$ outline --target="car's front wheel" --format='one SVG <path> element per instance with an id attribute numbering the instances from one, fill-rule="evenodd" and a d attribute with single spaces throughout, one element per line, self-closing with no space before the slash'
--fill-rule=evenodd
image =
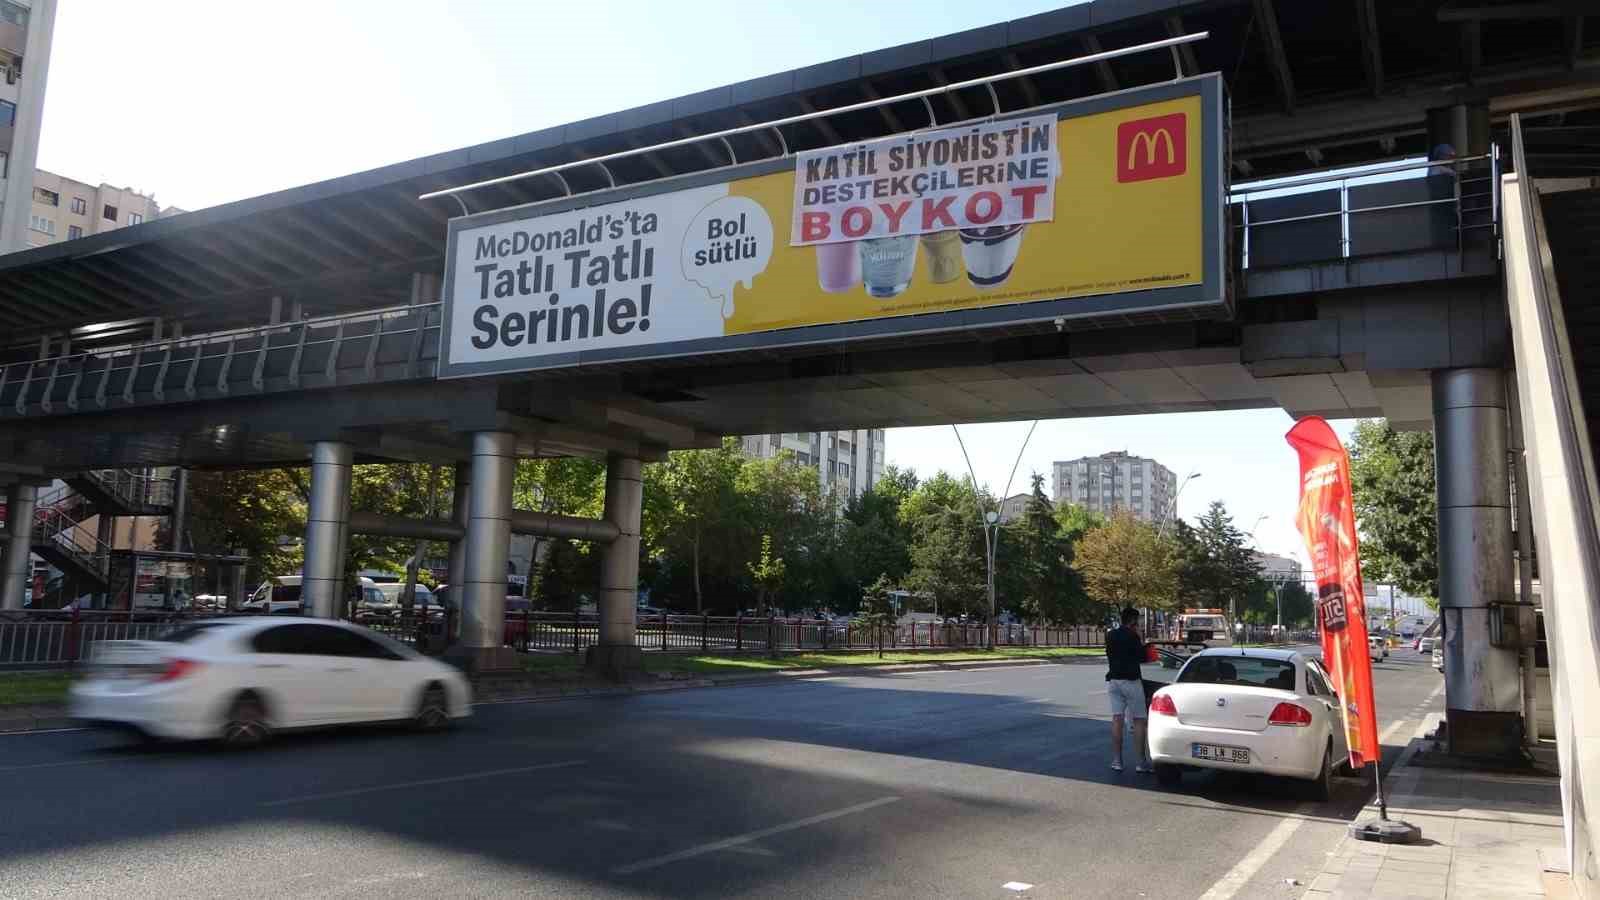
<path id="1" fill-rule="evenodd" d="M 451 723 L 446 692 L 442 685 L 435 683 L 427 686 L 423 692 L 413 719 L 414 726 L 418 731 L 433 732 L 447 729 Z"/>
<path id="2" fill-rule="evenodd" d="M 230 749 L 249 749 L 264 743 L 271 735 L 264 704 L 253 694 L 245 694 L 234 701 L 226 715 L 221 737 L 223 745 Z"/>

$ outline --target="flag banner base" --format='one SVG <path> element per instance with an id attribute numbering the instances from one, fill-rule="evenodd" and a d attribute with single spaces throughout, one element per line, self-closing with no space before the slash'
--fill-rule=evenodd
<path id="1" fill-rule="evenodd" d="M 1357 840 L 1389 844 L 1411 844 L 1420 842 L 1422 838 L 1421 829 L 1417 826 L 1402 820 L 1380 818 L 1363 821 L 1353 822 L 1347 827 L 1350 837 Z"/>

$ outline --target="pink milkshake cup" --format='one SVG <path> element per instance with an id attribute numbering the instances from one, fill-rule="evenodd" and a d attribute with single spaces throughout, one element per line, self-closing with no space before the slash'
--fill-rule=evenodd
<path id="1" fill-rule="evenodd" d="M 859 251 L 854 241 L 814 245 L 819 284 L 823 292 L 838 293 L 850 290 L 862 281 L 862 274 Z"/>

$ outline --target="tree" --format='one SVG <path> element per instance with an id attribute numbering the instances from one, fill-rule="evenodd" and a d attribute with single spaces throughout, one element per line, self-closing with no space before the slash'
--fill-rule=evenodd
<path id="1" fill-rule="evenodd" d="M 1088 532 L 1077 547 L 1076 564 L 1082 574 L 1089 595 L 1112 611 L 1127 606 L 1172 609 L 1177 602 L 1178 576 L 1173 545 L 1159 535 L 1155 526 L 1140 521 L 1127 512 L 1118 512 L 1105 526 Z"/>
<path id="2" fill-rule="evenodd" d="M 858 598 L 870 579 L 882 577 L 894 585 L 903 582 L 911 568 L 912 531 L 901 517 L 902 506 L 919 484 L 914 471 L 889 466 L 876 485 L 849 501 L 844 510 L 839 543 L 839 561 Z"/>
<path id="3" fill-rule="evenodd" d="M 756 536 L 770 536 L 773 553 L 782 557 L 787 566 L 784 595 L 800 602 L 782 602 L 783 609 L 806 605 L 830 586 L 833 575 L 833 549 L 837 538 L 838 506 L 832 494 L 823 490 L 815 470 L 801 464 L 787 452 L 773 459 L 745 459 L 735 482 L 741 514 L 729 541 L 744 560 L 756 555 Z"/>
<path id="4" fill-rule="evenodd" d="M 646 468 L 646 512 L 645 543 L 689 558 L 692 568 L 692 587 L 697 613 L 705 613 L 703 570 L 711 558 L 722 564 L 732 561 L 729 545 L 736 527 L 732 519 L 738 510 L 736 483 L 743 461 L 736 439 L 727 439 L 716 449 L 679 451 L 669 454 L 667 461 Z"/>
<path id="5" fill-rule="evenodd" d="M 1349 448 L 1354 506 L 1360 533 L 1360 555 L 1365 577 L 1374 581 L 1393 584 L 1406 592 L 1427 598 L 1430 606 L 1437 606 L 1439 572 L 1437 558 L 1437 508 L 1433 438 L 1430 432 L 1396 432 L 1383 420 L 1362 420 L 1358 422 Z"/>
<path id="6" fill-rule="evenodd" d="M 857 625 L 871 629 L 879 659 L 883 657 L 884 636 L 887 630 L 895 625 L 893 614 L 893 600 L 892 595 L 893 585 L 885 575 L 881 575 L 863 591 L 856 620 Z"/>
<path id="7" fill-rule="evenodd" d="M 910 552 L 911 568 L 905 581 L 908 588 L 933 600 L 937 610 L 947 615 L 963 613 L 988 616 L 984 545 L 978 517 L 979 501 L 968 482 L 941 472 L 920 484 L 901 506 L 901 518 L 914 536 Z"/>
<path id="8" fill-rule="evenodd" d="M 305 502 L 287 469 L 211 471 L 191 470 L 189 477 L 189 539 L 194 552 L 227 556 L 240 549 L 252 559 L 246 577 L 260 578 L 297 572 L 303 563 L 303 550 L 299 539 L 305 530 Z"/>
<path id="9" fill-rule="evenodd" d="M 1021 519 L 1002 526 L 997 563 L 997 589 L 1003 606 L 1029 620 L 1063 623 L 1074 621 L 1086 615 L 1089 604 L 1080 576 L 1072 567 L 1076 532 L 1069 532 L 1061 526 L 1056 510 L 1044 493 L 1042 476 L 1036 473 L 1032 476 L 1032 493 Z"/>
<path id="10" fill-rule="evenodd" d="M 1239 616 L 1247 609 L 1251 598 L 1258 597 L 1263 589 L 1259 565 L 1245 545 L 1246 536 L 1233 525 L 1232 518 L 1221 501 L 1213 501 L 1194 529 L 1179 521 L 1175 539 L 1180 550 L 1180 587 L 1184 596 L 1201 607 L 1230 610 Z"/>
<path id="11" fill-rule="evenodd" d="M 605 463 L 594 458 L 518 459 L 513 476 L 513 504 L 515 508 L 559 515 L 598 517 L 603 514 Z M 563 599 L 573 591 L 565 576 L 572 570 L 583 571 L 591 568 L 589 557 L 594 555 L 594 548 L 589 543 L 534 537 L 527 591 L 530 601 L 549 608 L 565 607 Z M 558 554 L 570 558 L 558 561 L 569 566 L 552 580 Z"/>
<path id="12" fill-rule="evenodd" d="M 761 540 L 761 549 L 759 559 L 753 563 L 747 563 L 748 570 L 757 588 L 758 594 L 758 615 L 765 615 L 767 598 L 776 594 L 782 588 L 786 573 L 786 566 L 782 557 L 774 557 L 772 551 L 772 541 L 770 535 L 763 534 Z"/>

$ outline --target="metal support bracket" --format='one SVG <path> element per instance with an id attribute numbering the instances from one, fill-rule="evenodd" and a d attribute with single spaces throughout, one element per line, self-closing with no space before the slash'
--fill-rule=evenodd
<path id="1" fill-rule="evenodd" d="M 172 357 L 172 345 L 168 344 L 164 351 L 162 359 L 153 386 L 152 393 L 155 400 L 159 402 L 164 401 L 164 380 L 169 369 Z"/>
<path id="2" fill-rule="evenodd" d="M 139 347 L 135 351 L 123 391 L 123 400 L 131 406 L 134 402 L 134 391 L 142 359 L 143 348 Z"/>
<path id="3" fill-rule="evenodd" d="M 106 359 L 106 365 L 102 371 L 100 381 L 95 393 L 95 401 L 97 406 L 103 410 L 107 404 L 107 390 L 113 362 L 113 358 L 109 356 Z"/>
<path id="4" fill-rule="evenodd" d="M 86 355 L 80 363 L 69 386 L 66 402 L 69 409 L 74 412 L 79 411 L 79 404 L 78 393 L 84 372 L 88 363 L 88 359 Z"/>
<path id="5" fill-rule="evenodd" d="M 307 330 L 306 324 L 302 320 L 299 324 L 299 333 L 292 357 L 288 375 L 288 380 L 291 386 L 298 388 L 300 384 L 300 365 L 303 355 Z"/>
<path id="6" fill-rule="evenodd" d="M 336 325 L 336 331 L 326 364 L 324 369 L 325 375 L 331 384 L 337 384 L 337 376 L 336 372 L 344 335 L 344 320 L 340 319 Z"/>
<path id="7" fill-rule="evenodd" d="M 230 338 L 221 365 L 216 385 L 216 389 L 219 394 L 226 396 L 231 392 L 228 382 L 232 361 L 236 352 L 237 338 Z"/>
<path id="8" fill-rule="evenodd" d="M 376 320 L 374 330 L 370 338 L 364 361 L 363 369 L 368 381 L 374 377 L 377 356 L 383 332 L 384 317 L 380 315 Z"/>
<path id="9" fill-rule="evenodd" d="M 252 387 L 258 391 L 264 389 L 264 369 L 270 346 L 270 333 L 263 333 L 253 369 L 251 380 Z"/>
<path id="10" fill-rule="evenodd" d="M 53 390 L 57 380 L 62 360 L 59 356 L 53 362 L 40 402 L 41 409 L 46 413 L 53 412 Z"/>
<path id="11" fill-rule="evenodd" d="M 195 383 L 202 357 L 203 345 L 197 344 L 194 355 L 190 362 L 189 368 L 185 379 L 184 392 L 187 399 L 193 400 L 196 396 L 196 390 Z"/>

